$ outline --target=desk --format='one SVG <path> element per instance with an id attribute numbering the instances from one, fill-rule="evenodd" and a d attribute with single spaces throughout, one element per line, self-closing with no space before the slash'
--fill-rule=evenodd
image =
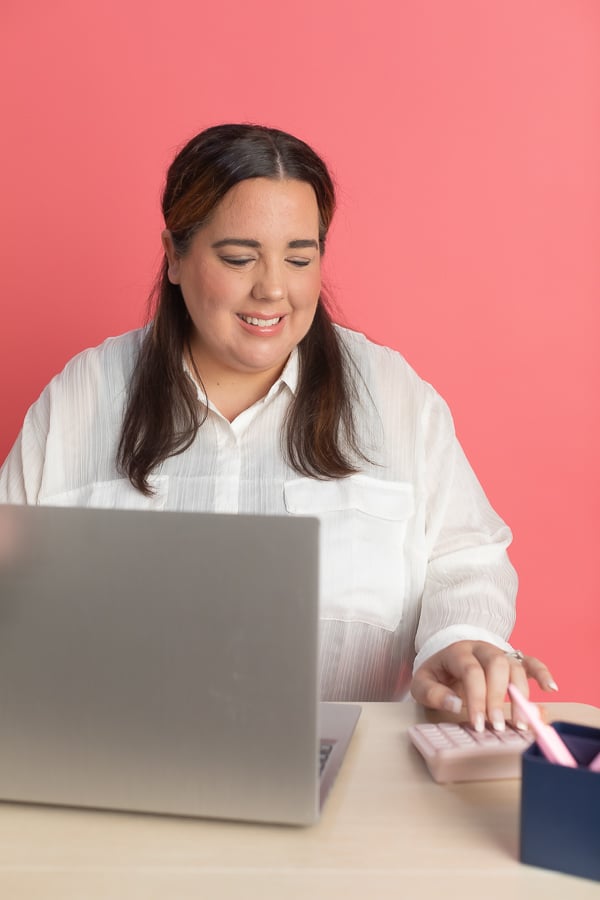
<path id="1" fill-rule="evenodd" d="M 522 865 L 517 861 L 520 782 L 512 781 L 440 786 L 434 783 L 406 737 L 407 725 L 425 718 L 424 712 L 411 703 L 366 703 L 346 760 L 317 826 L 302 829 L 0 804 L 0 896 L 9 900 L 97 900 L 135 900 L 198 900 L 336 899 L 365 900 L 449 898 L 497 900 L 575 900 L 600 897 L 598 883 Z M 547 703 L 550 718 L 600 726 L 600 710 L 586 705 Z"/>

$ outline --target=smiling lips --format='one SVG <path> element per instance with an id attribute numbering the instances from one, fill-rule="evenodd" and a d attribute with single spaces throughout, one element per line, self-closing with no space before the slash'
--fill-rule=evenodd
<path id="1" fill-rule="evenodd" d="M 283 317 L 281 316 L 269 318 L 260 318 L 253 316 L 247 316 L 242 314 L 238 314 L 238 317 L 246 324 L 261 328 L 269 328 L 277 325 L 282 321 Z"/>

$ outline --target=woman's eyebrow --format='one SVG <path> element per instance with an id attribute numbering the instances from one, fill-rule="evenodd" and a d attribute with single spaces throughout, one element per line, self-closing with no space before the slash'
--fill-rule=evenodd
<path id="1" fill-rule="evenodd" d="M 258 241 L 250 239 L 232 238 L 225 238 L 212 244 L 212 248 L 216 249 L 227 245 L 231 245 L 254 248 L 260 248 L 260 244 Z"/>
<path id="2" fill-rule="evenodd" d="M 312 239 L 301 239 L 289 242 L 288 247 L 292 249 L 306 248 L 310 248 L 319 249 L 319 245 L 317 241 Z"/>
<path id="3" fill-rule="evenodd" d="M 214 250 L 224 246 L 230 245 L 257 249 L 261 248 L 260 242 L 251 239 L 233 238 L 225 238 L 216 242 L 211 245 Z M 318 241 L 311 239 L 299 239 L 288 242 L 288 247 L 291 249 L 310 248 L 319 249 Z"/>

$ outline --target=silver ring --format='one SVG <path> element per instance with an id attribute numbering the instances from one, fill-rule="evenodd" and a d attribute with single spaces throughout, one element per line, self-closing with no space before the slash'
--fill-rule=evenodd
<path id="1" fill-rule="evenodd" d="M 525 656 L 522 651 L 518 650 L 511 650 L 513 651 L 508 651 L 504 654 L 509 658 L 512 659 L 519 663 L 523 663 L 525 659 Z"/>

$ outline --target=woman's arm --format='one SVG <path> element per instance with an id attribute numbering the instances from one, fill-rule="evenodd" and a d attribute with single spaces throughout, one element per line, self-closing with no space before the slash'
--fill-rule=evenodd
<path id="1" fill-rule="evenodd" d="M 552 689 L 553 681 L 548 669 L 537 660 L 528 656 L 523 663 L 505 654 L 513 649 L 507 641 L 514 625 L 517 578 L 506 552 L 512 538 L 510 530 L 491 507 L 456 438 L 450 412 L 442 399 L 433 390 L 423 416 L 427 502 L 426 537 L 428 552 L 427 572 L 415 645 L 416 651 L 412 692 L 416 699 L 428 706 L 455 710 L 465 703 L 473 726 L 482 727 L 484 717 L 499 725 L 504 722 L 502 707 L 509 679 L 527 691 L 527 676 L 536 677 L 542 687 Z"/>

